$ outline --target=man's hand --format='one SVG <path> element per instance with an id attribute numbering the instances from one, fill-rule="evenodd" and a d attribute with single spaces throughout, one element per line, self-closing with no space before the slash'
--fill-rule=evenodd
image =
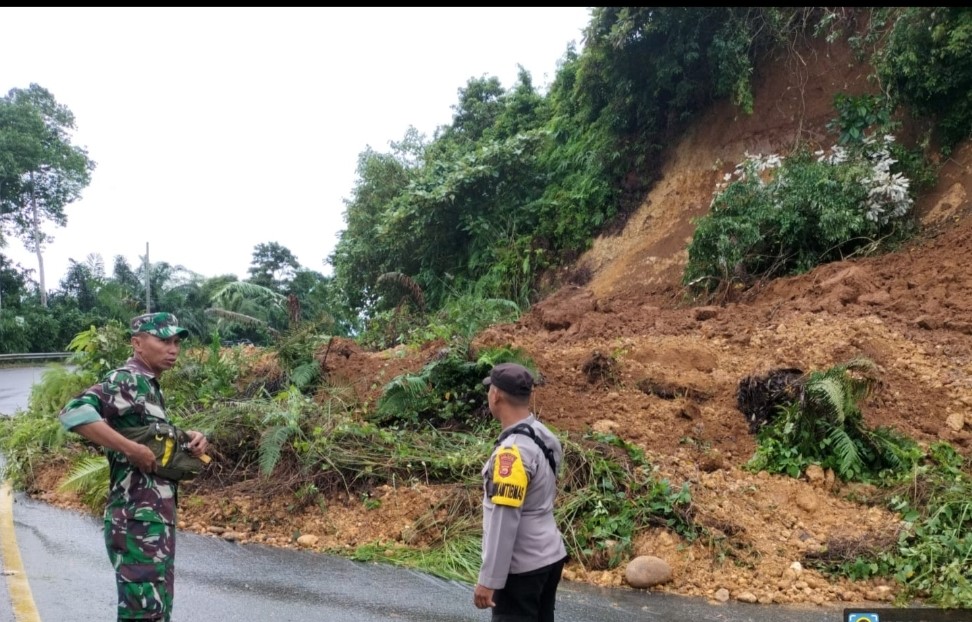
<path id="1" fill-rule="evenodd" d="M 483 609 L 496 606 L 493 600 L 493 596 L 494 590 L 477 584 L 474 591 L 474 604 L 478 609 Z"/>
<path id="2" fill-rule="evenodd" d="M 155 455 L 149 447 L 138 443 L 132 442 L 129 447 L 124 453 L 130 464 L 142 471 L 146 473 L 153 473 L 157 467 L 157 463 Z"/>
<path id="3" fill-rule="evenodd" d="M 191 430 L 187 430 L 186 433 L 189 436 L 190 440 L 187 446 L 191 454 L 197 458 L 205 454 L 208 448 L 208 441 L 205 436 L 205 435 L 200 432 Z"/>

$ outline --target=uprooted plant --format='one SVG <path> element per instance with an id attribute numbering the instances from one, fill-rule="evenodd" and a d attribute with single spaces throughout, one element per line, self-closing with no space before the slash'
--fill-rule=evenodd
<path id="1" fill-rule="evenodd" d="M 781 404 L 776 418 L 758 432 L 757 450 L 746 466 L 752 470 L 786 474 L 797 478 L 810 464 L 817 464 L 826 469 L 832 469 L 837 476 L 847 481 L 872 481 L 890 472 L 907 473 L 920 458 L 921 452 L 913 441 L 886 427 L 870 429 L 865 425 L 859 405 L 870 393 L 874 385 L 876 365 L 868 359 L 860 357 L 822 371 L 813 371 L 807 376 L 794 379 L 795 397 L 791 402 Z"/>

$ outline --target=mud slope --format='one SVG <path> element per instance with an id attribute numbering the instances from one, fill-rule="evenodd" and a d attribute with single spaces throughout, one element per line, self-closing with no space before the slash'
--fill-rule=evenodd
<path id="1" fill-rule="evenodd" d="M 867 89 L 867 68 L 855 64 L 845 48 L 823 47 L 798 59 L 781 59 L 758 84 L 755 114 L 746 118 L 723 106 L 711 111 L 671 151 L 664 174 L 619 235 L 601 238 L 578 263 L 594 274 L 586 286 L 567 286 L 536 306 L 516 325 L 494 328 L 481 336 L 480 344 L 515 344 L 534 356 L 547 382 L 537 394 L 536 407 L 542 418 L 562 430 L 580 433 L 592 427 L 612 431 L 644 446 L 662 473 L 676 483 L 691 482 L 697 508 L 706 523 L 732 538 L 735 563 L 719 562 L 702 546 L 685 547 L 667 534 L 642 533 L 637 553 L 662 556 L 675 566 L 675 581 L 664 590 L 710 596 L 723 587 L 734 597 L 769 602 L 818 602 L 887 598 L 890 590 L 871 583 L 830 585 L 810 571 L 797 581 L 783 576 L 791 563 L 834 538 L 880 540 L 896 517 L 848 502 L 846 486 L 748 474 L 740 469 L 755 449 L 746 419 L 736 407 L 736 389 L 742 377 L 776 368 L 822 369 L 864 354 L 880 366 L 878 392 L 861 408 L 869 426 L 890 425 L 924 443 L 944 438 L 965 451 L 970 450 L 972 390 L 972 275 L 966 266 L 972 249 L 972 221 L 967 193 L 972 183 L 972 147 L 965 145 L 943 164 L 938 185 L 916 205 L 924 233 L 895 254 L 832 263 L 800 276 L 767 283 L 721 304 L 698 306 L 689 302 L 680 282 L 695 218 L 706 213 L 716 183 L 748 153 L 786 153 L 798 138 L 823 147 L 831 144 L 824 127 L 833 114 L 832 99 L 837 91 L 859 93 Z M 613 377 L 592 382 L 582 370 L 586 361 L 600 354 L 618 362 Z M 622 572 L 589 573 L 574 567 L 573 577 L 620 586 Z M 644 389 L 652 385 L 673 387 L 681 397 L 667 399 Z"/>

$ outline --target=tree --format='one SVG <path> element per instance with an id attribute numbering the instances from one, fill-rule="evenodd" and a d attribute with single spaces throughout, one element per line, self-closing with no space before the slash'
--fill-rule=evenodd
<path id="1" fill-rule="evenodd" d="M 98 305 L 98 294 L 105 283 L 104 266 L 100 255 L 90 254 L 86 262 L 81 263 L 69 258 L 69 267 L 59 286 L 63 292 L 76 298 L 78 307 L 82 311 L 87 312 L 92 310 Z"/>
<path id="2" fill-rule="evenodd" d="M 288 288 L 300 266 L 296 256 L 287 248 L 276 242 L 258 244 L 254 249 L 252 256 L 251 265 L 248 271 L 250 275 L 249 282 L 271 289 L 278 293 L 282 293 Z"/>
<path id="3" fill-rule="evenodd" d="M 21 297 L 27 292 L 28 279 L 26 277 L 26 272 L 19 265 L 15 265 L 11 260 L 0 253 L 0 313 L 5 308 L 15 308 L 19 306 Z"/>
<path id="4" fill-rule="evenodd" d="M 42 249 L 51 238 L 42 228 L 44 221 L 49 220 L 60 226 L 66 225 L 65 207 L 80 197 L 83 189 L 87 187 L 96 163 L 89 159 L 85 149 L 71 144 L 69 132 L 75 129 L 75 115 L 65 106 L 59 103 L 47 89 L 32 83 L 28 89 L 12 89 L 0 102 L 0 242 L 8 227 L 23 241 L 26 247 L 37 254 L 41 304 L 46 307 L 47 299 Z"/>

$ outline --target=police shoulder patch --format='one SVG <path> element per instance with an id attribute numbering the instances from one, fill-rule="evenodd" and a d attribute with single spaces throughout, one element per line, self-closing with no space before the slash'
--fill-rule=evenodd
<path id="1" fill-rule="evenodd" d="M 521 507 L 525 499 L 528 482 L 528 477 L 517 445 L 512 445 L 508 447 L 500 447 L 497 451 L 494 459 L 491 490 L 492 490 L 491 500 L 494 504 L 512 507 Z"/>

